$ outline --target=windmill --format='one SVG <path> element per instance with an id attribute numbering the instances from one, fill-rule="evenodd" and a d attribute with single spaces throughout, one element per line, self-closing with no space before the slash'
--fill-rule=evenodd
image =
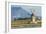
<path id="1" fill-rule="evenodd" d="M 30 23 L 38 23 L 36 21 L 35 10 L 36 9 L 32 9 L 32 16 L 31 14 L 32 18 L 31 20 L 33 21 Z"/>

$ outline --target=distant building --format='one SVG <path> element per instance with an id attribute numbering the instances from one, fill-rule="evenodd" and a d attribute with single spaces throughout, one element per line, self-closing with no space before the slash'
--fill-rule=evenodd
<path id="1" fill-rule="evenodd" d="M 33 17 L 31 17 L 32 23 L 35 23 L 36 22 L 36 18 L 34 14 L 33 12 L 31 16 Z"/>

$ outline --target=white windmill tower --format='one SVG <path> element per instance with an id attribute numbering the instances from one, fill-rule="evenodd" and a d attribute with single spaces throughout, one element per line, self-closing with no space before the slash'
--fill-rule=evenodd
<path id="1" fill-rule="evenodd" d="M 36 21 L 35 10 L 36 9 L 32 9 L 32 22 L 30 23 L 38 23 Z"/>

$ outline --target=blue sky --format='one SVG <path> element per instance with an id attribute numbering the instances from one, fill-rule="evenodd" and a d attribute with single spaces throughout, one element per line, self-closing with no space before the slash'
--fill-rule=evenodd
<path id="1" fill-rule="evenodd" d="M 14 18 L 21 18 L 30 17 L 30 15 L 32 14 L 32 10 L 35 14 L 35 16 L 41 16 L 41 6 L 32 6 L 20 5 L 12 5 L 11 8 L 11 17 Z M 34 10 L 36 11 L 33 11 Z"/>

